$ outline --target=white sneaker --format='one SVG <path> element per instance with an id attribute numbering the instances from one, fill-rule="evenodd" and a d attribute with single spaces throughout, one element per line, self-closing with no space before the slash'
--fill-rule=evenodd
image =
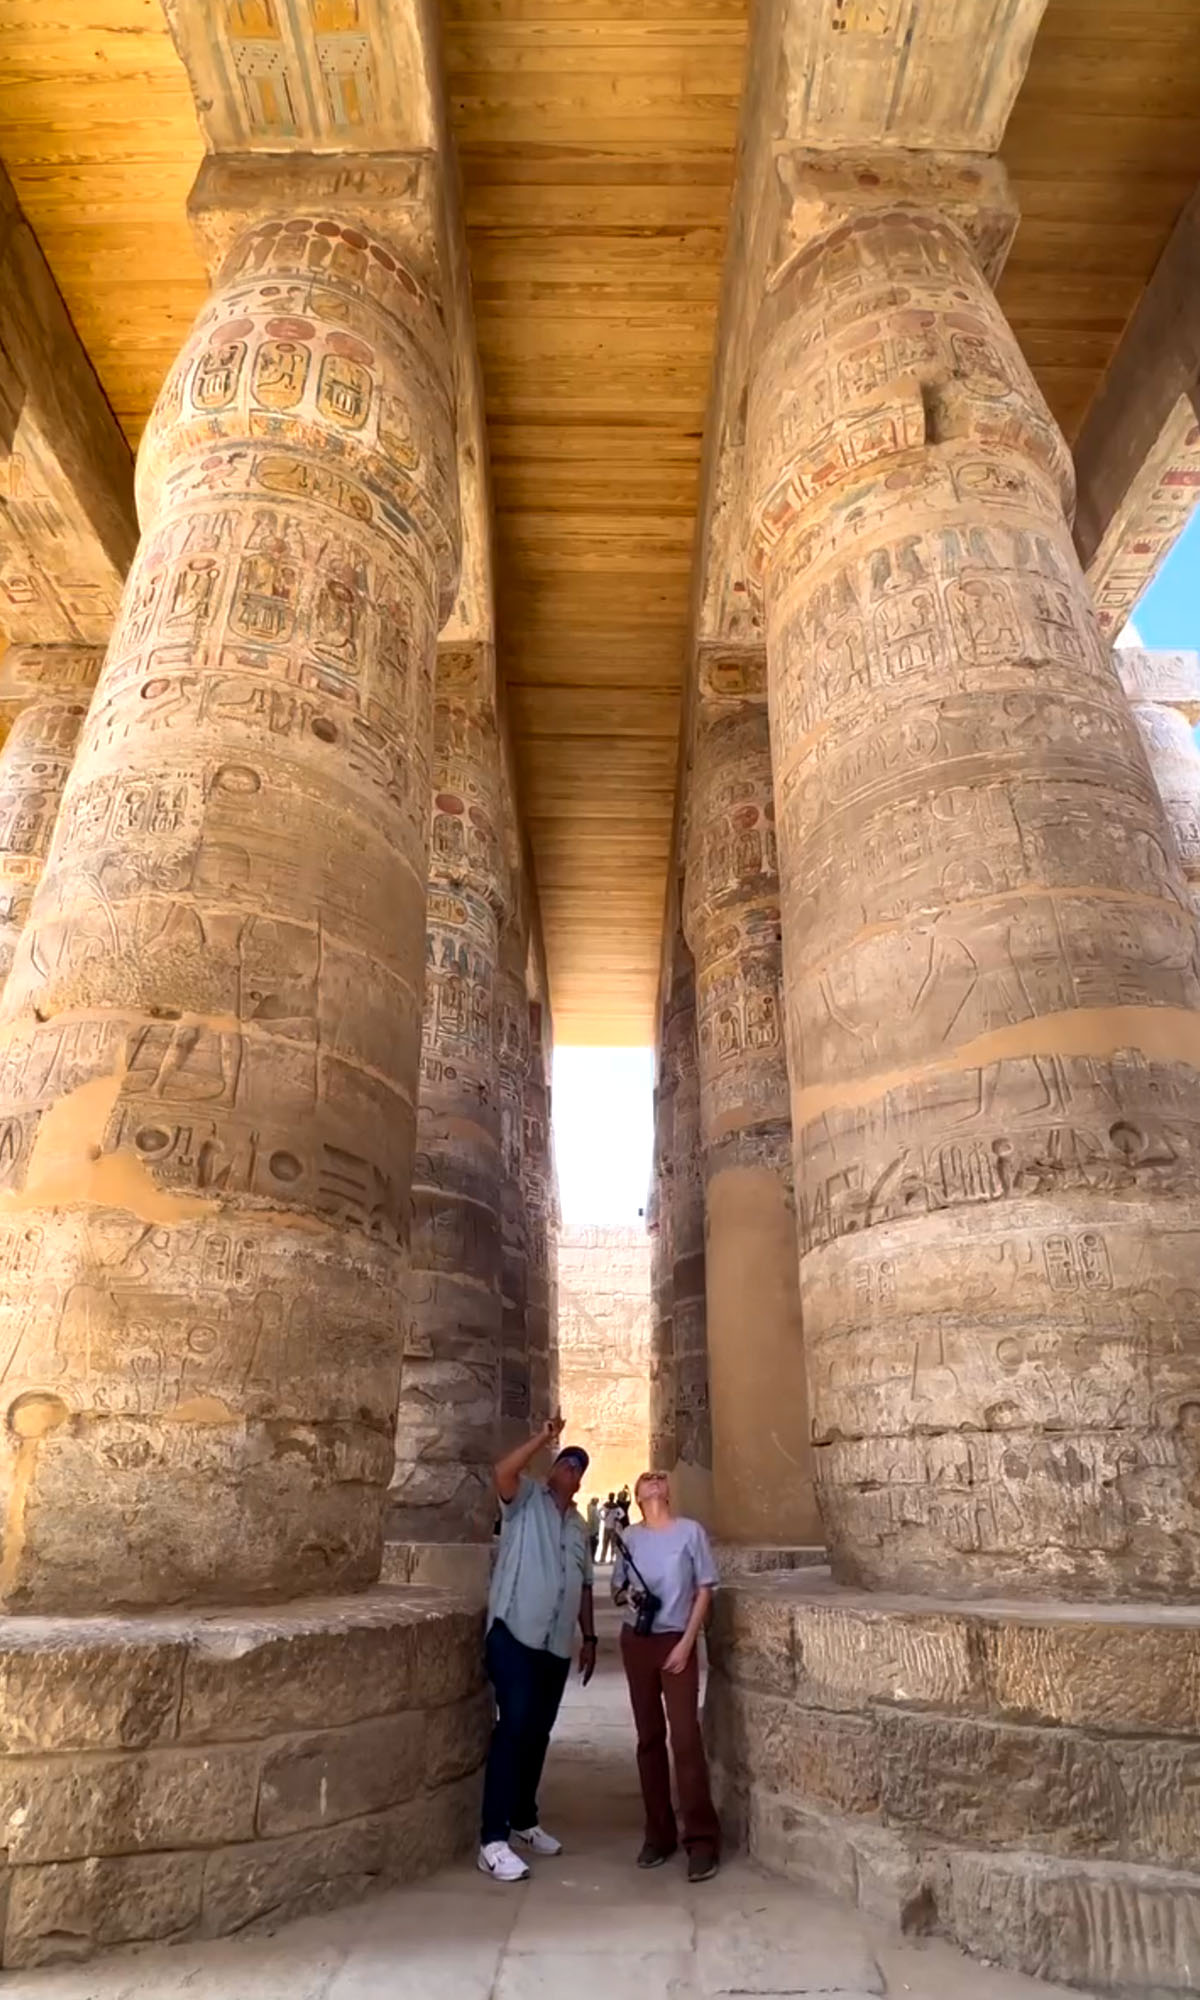
<path id="1" fill-rule="evenodd" d="M 479 1870 L 500 1881 L 507 1882 L 517 1882 L 528 1878 L 530 1873 L 529 1867 L 512 1849 L 508 1842 L 496 1841 L 480 1846 L 477 1863 Z"/>
<path id="2" fill-rule="evenodd" d="M 534 1854 L 548 1857 L 560 1855 L 563 1851 L 562 1842 L 537 1825 L 526 1830 L 512 1829 L 510 1838 L 519 1841 Z"/>

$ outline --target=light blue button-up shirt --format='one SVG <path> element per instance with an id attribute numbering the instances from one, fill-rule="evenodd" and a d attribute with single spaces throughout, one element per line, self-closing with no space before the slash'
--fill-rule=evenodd
<path id="1" fill-rule="evenodd" d="M 501 1620 L 519 1642 L 534 1650 L 546 1650 L 569 1660 L 583 1589 L 593 1584 L 591 1548 L 586 1523 L 573 1504 L 563 1513 L 546 1485 L 523 1475 L 513 1501 L 501 1503 L 502 1521 L 500 1542 L 489 1595 L 488 1627 Z"/>

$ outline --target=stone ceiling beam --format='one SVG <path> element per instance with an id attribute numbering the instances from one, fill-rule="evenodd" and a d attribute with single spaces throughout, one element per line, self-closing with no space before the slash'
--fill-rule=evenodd
<path id="1" fill-rule="evenodd" d="M 137 543 L 131 455 L 5 172 L 0 168 L 0 629 L 11 644 L 106 644 L 116 615 L 122 584 Z"/>
<path id="2" fill-rule="evenodd" d="M 1114 638 L 1182 529 L 1200 492 L 1200 193 L 1188 203 L 1136 307 L 1085 420 L 1075 450 L 1078 492 L 1075 539 L 1096 600 L 1102 628 Z"/>

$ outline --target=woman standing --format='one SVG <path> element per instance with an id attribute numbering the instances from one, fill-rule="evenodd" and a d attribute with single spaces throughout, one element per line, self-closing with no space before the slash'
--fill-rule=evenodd
<path id="1" fill-rule="evenodd" d="M 719 1824 L 712 1800 L 698 1708 L 699 1676 L 696 1642 L 710 1608 L 718 1577 L 708 1538 L 699 1523 L 672 1514 L 668 1474 L 648 1471 L 638 1478 L 633 1495 L 644 1519 L 624 1532 L 613 1579 L 614 1601 L 627 1607 L 620 1646 L 638 1737 L 637 1760 L 645 1813 L 645 1841 L 637 1858 L 639 1867 L 652 1868 L 666 1863 L 678 1845 L 667 1744 L 668 1724 L 690 1881 L 704 1881 L 717 1872 L 719 1851 Z M 660 1602 L 649 1632 L 638 1632 L 638 1610 L 648 1590 Z"/>

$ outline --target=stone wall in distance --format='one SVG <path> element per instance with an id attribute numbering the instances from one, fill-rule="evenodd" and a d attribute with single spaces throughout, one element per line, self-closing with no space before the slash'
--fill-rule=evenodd
<path id="1" fill-rule="evenodd" d="M 565 1439 L 585 1445 L 592 1462 L 579 1497 L 582 1507 L 593 1492 L 602 1498 L 647 1469 L 649 1444 L 650 1238 L 643 1228 L 628 1226 L 573 1225 L 563 1227 L 558 1236 L 560 1405 L 566 1420 Z"/>

